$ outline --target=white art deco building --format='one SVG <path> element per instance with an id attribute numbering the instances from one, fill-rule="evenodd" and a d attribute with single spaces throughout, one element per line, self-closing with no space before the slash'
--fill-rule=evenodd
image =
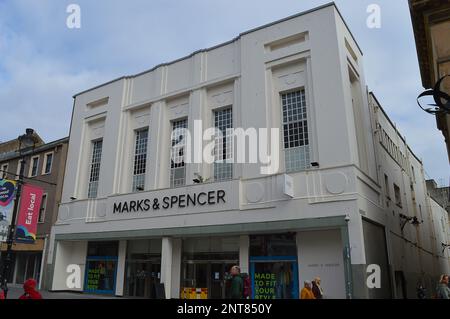
<path id="1" fill-rule="evenodd" d="M 335 5 L 330 4 L 242 33 L 233 40 L 135 75 L 120 78 L 75 95 L 67 164 L 58 221 L 53 228 L 48 262 L 52 280 L 48 283 L 52 290 L 73 290 L 122 296 L 157 297 L 162 282 L 166 298 L 224 298 L 224 277 L 230 266 L 237 263 L 252 278 L 252 298 L 297 298 L 305 280 L 321 277 L 326 298 L 415 297 L 416 283 L 423 282 L 431 291 L 439 274 L 449 268 L 448 254 L 441 251 L 441 242 L 448 242 L 447 215 L 427 197 L 422 163 L 413 153 L 374 97 L 366 88 L 362 53 Z M 195 120 L 202 120 L 203 127 L 234 128 L 279 128 L 279 171 L 269 175 L 261 173 L 262 163 L 174 163 L 172 154 L 183 155 L 171 134 L 176 128 L 187 128 L 193 132 Z M 381 270 L 381 288 L 370 289 L 366 284 L 367 266 L 377 264 Z M 81 267 L 81 288 L 67 287 L 67 267 L 74 264 Z M 223 151 L 224 158 L 233 157 L 234 148 Z"/>

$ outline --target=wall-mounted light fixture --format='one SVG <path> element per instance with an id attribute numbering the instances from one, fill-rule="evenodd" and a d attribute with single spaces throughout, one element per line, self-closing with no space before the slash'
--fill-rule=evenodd
<path id="1" fill-rule="evenodd" d="M 406 224 L 409 223 L 412 225 L 417 226 L 418 226 L 423 223 L 423 220 L 421 221 L 420 222 L 416 216 L 412 217 L 404 215 L 405 214 L 399 214 L 400 219 L 402 219 L 401 230 L 403 230 Z"/>
<path id="2" fill-rule="evenodd" d="M 433 115 L 442 114 L 450 114 L 450 97 L 449 93 L 441 91 L 441 83 L 446 77 L 450 77 L 450 75 L 445 75 L 436 82 L 434 89 L 427 90 L 420 94 L 417 99 L 417 103 L 422 110 L 428 113 Z M 420 103 L 419 99 L 426 96 L 433 96 L 435 104 L 427 104 L 434 108 L 424 108 Z"/>
<path id="3" fill-rule="evenodd" d="M 199 174 L 198 173 L 194 173 L 194 175 L 197 177 L 193 179 L 193 182 L 196 184 L 201 184 L 206 182 L 210 179 L 209 178 L 205 178 Z"/>

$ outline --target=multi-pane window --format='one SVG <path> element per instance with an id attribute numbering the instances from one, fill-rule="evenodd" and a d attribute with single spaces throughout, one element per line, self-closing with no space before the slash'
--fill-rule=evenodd
<path id="1" fill-rule="evenodd" d="M 148 128 L 136 131 L 135 146 L 134 162 L 133 177 L 133 183 L 132 188 L 133 192 L 139 191 L 143 191 L 145 186 L 146 161 L 147 157 L 148 132 Z"/>
<path id="2" fill-rule="evenodd" d="M 6 179 L 8 175 L 8 164 L 4 164 L 1 166 L 1 170 L 0 175 L 2 179 Z"/>
<path id="3" fill-rule="evenodd" d="M 391 198 L 390 195 L 390 185 L 388 176 L 385 173 L 384 176 L 385 190 L 386 202 L 386 206 L 389 207 L 390 205 Z"/>
<path id="4" fill-rule="evenodd" d="M 46 156 L 45 157 L 43 169 L 43 174 L 50 174 L 51 172 L 52 165 L 53 159 L 53 153 L 48 153 L 44 155 Z"/>
<path id="5" fill-rule="evenodd" d="M 390 198 L 390 185 L 388 176 L 385 173 L 384 175 L 385 188 L 386 196 L 389 200 Z"/>
<path id="6" fill-rule="evenodd" d="M 99 179 L 100 167 L 102 151 L 102 146 L 103 142 L 102 140 L 98 140 L 93 142 L 92 151 L 91 163 L 90 168 L 90 175 L 88 189 L 88 198 L 96 198 L 97 196 L 98 187 Z"/>
<path id="7" fill-rule="evenodd" d="M 214 174 L 214 180 L 219 181 L 232 179 L 233 170 L 232 169 L 233 167 L 231 162 L 233 154 L 232 150 L 233 146 L 233 135 L 231 131 L 233 126 L 232 121 L 232 107 L 220 110 L 214 112 L 214 122 L 215 128 L 219 130 L 221 134 L 217 134 L 215 138 L 215 151 Z"/>
<path id="8" fill-rule="evenodd" d="M 39 212 L 38 222 L 40 223 L 44 223 L 45 221 L 45 213 L 47 205 L 47 194 L 43 194 L 42 198 L 41 205 Z"/>
<path id="9" fill-rule="evenodd" d="M 413 166 L 411 166 L 411 175 L 413 176 L 411 176 L 414 183 L 416 182 L 416 179 L 415 170 Z"/>
<path id="10" fill-rule="evenodd" d="M 18 162 L 16 178 L 18 180 L 24 173 L 25 165 L 23 161 L 24 160 L 19 160 Z"/>
<path id="11" fill-rule="evenodd" d="M 179 120 L 172 123 L 171 146 L 171 163 L 170 182 L 170 186 L 173 187 L 181 186 L 185 185 L 185 181 L 186 169 L 184 160 L 186 143 L 185 129 L 187 129 L 187 119 Z"/>
<path id="12" fill-rule="evenodd" d="M 38 157 L 33 157 L 31 160 L 30 170 L 29 175 L 31 177 L 33 177 L 37 176 L 38 172 L 39 157 L 37 156 Z"/>
<path id="13" fill-rule="evenodd" d="M 400 187 L 398 185 L 394 184 L 394 190 L 395 202 L 397 206 L 402 207 L 401 192 Z"/>
<path id="14" fill-rule="evenodd" d="M 283 123 L 284 145 L 286 167 L 286 171 L 289 172 L 297 171 L 306 169 L 310 167 L 310 156 L 309 141 L 307 119 L 307 111 L 305 94 L 305 90 L 303 89 L 298 91 L 281 94 L 282 107 L 283 113 Z"/>

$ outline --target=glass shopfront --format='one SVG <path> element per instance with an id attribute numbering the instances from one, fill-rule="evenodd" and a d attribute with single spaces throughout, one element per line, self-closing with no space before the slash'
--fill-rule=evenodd
<path id="1" fill-rule="evenodd" d="M 128 241 L 127 246 L 127 250 L 125 286 L 125 296 L 148 298 L 156 298 L 156 286 L 160 283 L 161 273 L 161 239 L 150 239 L 146 240 L 138 240 Z"/>
<path id="2" fill-rule="evenodd" d="M 9 278 L 9 283 L 19 284 L 23 284 L 27 279 L 32 278 L 39 282 L 40 276 L 40 269 L 42 256 L 42 252 L 15 252 L 13 255 L 13 260 L 12 264 L 15 268 L 14 271 L 10 271 Z"/>
<path id="3" fill-rule="evenodd" d="M 239 264 L 239 237 L 209 237 L 207 238 L 191 238 L 183 240 L 183 257 L 181 275 L 181 280 L 180 299 L 226 299 L 226 279 L 231 266 Z"/>
<path id="4" fill-rule="evenodd" d="M 299 299 L 298 268 L 296 237 L 294 233 L 287 234 L 278 234 L 250 236 L 250 272 L 252 287 L 252 299 Z"/>
<path id="5" fill-rule="evenodd" d="M 86 269 L 84 291 L 88 293 L 103 294 L 109 294 L 111 295 L 115 293 L 118 252 L 118 242 L 90 242 L 88 245 L 88 251 L 86 263 Z"/>

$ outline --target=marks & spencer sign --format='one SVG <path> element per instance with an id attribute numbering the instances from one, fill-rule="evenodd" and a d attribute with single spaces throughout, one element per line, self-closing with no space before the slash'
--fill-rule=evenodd
<path id="1" fill-rule="evenodd" d="M 151 192 L 149 197 L 128 200 L 116 201 L 113 204 L 113 214 L 121 214 L 145 212 L 175 209 L 184 209 L 208 206 L 214 206 L 224 204 L 227 202 L 226 191 L 222 189 L 216 190 L 185 193 L 158 197 L 151 197 Z"/>

